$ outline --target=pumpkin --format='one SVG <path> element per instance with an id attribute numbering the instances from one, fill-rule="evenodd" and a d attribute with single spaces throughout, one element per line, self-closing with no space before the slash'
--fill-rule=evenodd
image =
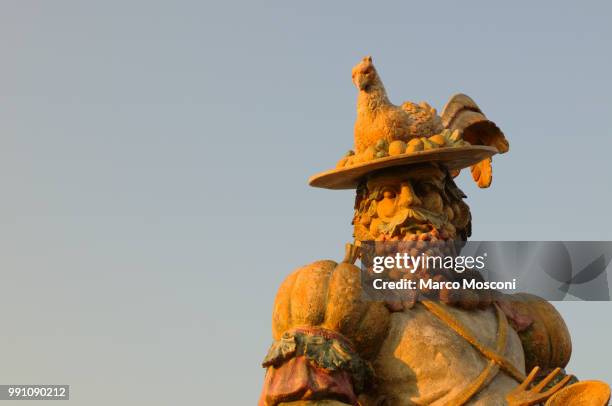
<path id="1" fill-rule="evenodd" d="M 370 161 L 374 159 L 377 151 L 376 150 L 374 147 L 375 146 L 370 146 L 361 154 L 360 155 L 361 159 L 365 162 Z"/>
<path id="2" fill-rule="evenodd" d="M 390 317 L 389 311 L 382 302 L 375 302 L 366 298 L 361 289 L 361 270 L 351 263 L 339 263 L 329 260 L 321 260 L 298 269 L 289 275 L 280 286 L 274 304 L 272 324 L 273 338 L 278 341 L 285 331 L 298 327 L 320 327 L 340 333 L 350 341 L 358 353 L 365 359 L 371 358 L 376 354 L 386 335 Z"/>
<path id="3" fill-rule="evenodd" d="M 424 149 L 423 141 L 418 138 L 414 138 L 409 141 L 408 140 L 407 146 L 406 153 L 411 153 L 421 151 Z"/>
<path id="4" fill-rule="evenodd" d="M 399 155 L 404 153 L 406 149 L 406 143 L 400 140 L 395 140 L 389 144 L 389 150 L 388 152 L 390 156 L 394 156 Z"/>
<path id="5" fill-rule="evenodd" d="M 537 296 L 525 293 L 519 293 L 507 296 L 510 305 L 517 313 L 527 317 L 532 320 L 532 324 L 518 333 L 522 343 L 525 355 L 525 368 L 528 372 L 537 365 L 542 369 L 553 369 L 557 367 L 564 368 L 569 362 L 572 349 L 570 334 L 561 316 L 554 306 L 547 301 Z"/>
<path id="6" fill-rule="evenodd" d="M 444 146 L 446 142 L 446 141 L 445 137 L 441 134 L 437 134 L 428 138 L 428 140 L 438 145 L 439 146 Z"/>

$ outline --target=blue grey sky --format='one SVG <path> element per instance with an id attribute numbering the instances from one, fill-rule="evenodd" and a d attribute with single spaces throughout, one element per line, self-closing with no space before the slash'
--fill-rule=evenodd
<path id="1" fill-rule="evenodd" d="M 350 240 L 353 192 L 317 190 L 306 186 L 308 176 L 331 167 L 351 147 L 356 94 L 350 80 L 350 68 L 364 55 L 372 55 L 393 102 L 425 100 L 440 109 L 452 93 L 466 92 L 503 128 L 511 144 L 510 153 L 495 158 L 493 187 L 480 191 L 465 172 L 458 180 L 473 210 L 475 240 L 612 240 L 610 167 L 612 88 L 612 3 L 605 1 L 471 2 L 277 1 L 273 2 L 197 1 L 4 1 L 0 2 L 0 182 L 3 191 L 0 201 L 0 306 L 3 310 L 0 383 L 70 383 L 73 405 L 255 404 L 265 372 L 258 366 L 270 343 L 271 308 L 276 288 L 292 269 L 320 258 L 341 259 L 344 243 Z M 611 303 L 563 303 L 559 305 L 572 331 L 575 349 L 569 370 L 582 378 L 612 379 L 608 344 L 612 338 Z"/>

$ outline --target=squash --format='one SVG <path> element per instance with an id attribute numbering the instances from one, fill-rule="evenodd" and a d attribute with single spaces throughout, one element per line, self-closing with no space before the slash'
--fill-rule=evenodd
<path id="1" fill-rule="evenodd" d="M 532 324 L 518 333 L 522 343 L 525 355 L 525 369 L 528 371 L 537 366 L 544 369 L 564 368 L 569 362 L 572 350 L 571 339 L 568 329 L 560 314 L 551 303 L 537 296 L 525 293 L 518 293 L 506 296 L 508 303 L 515 312 L 532 320 Z"/>
<path id="2" fill-rule="evenodd" d="M 387 333 L 390 317 L 389 311 L 382 302 L 375 302 L 366 298 L 361 289 L 361 270 L 351 263 L 339 263 L 329 260 L 321 260 L 298 269 L 289 275 L 281 285 L 275 298 L 272 322 L 273 338 L 278 341 L 285 331 L 298 327 L 321 327 L 341 334 L 351 342 L 358 354 L 366 359 L 373 357 L 377 352 Z"/>
<path id="3" fill-rule="evenodd" d="M 421 151 L 424 149 L 423 141 L 421 139 L 417 138 L 412 138 L 414 139 L 409 140 L 407 144 L 406 153 L 412 153 L 416 152 Z"/>
<path id="4" fill-rule="evenodd" d="M 394 156 L 403 154 L 406 150 L 406 144 L 404 141 L 400 140 L 395 140 L 389 144 L 389 149 L 388 153 L 390 156 Z"/>
<path id="5" fill-rule="evenodd" d="M 445 145 L 446 144 L 446 140 L 444 136 L 442 134 L 438 134 L 428 138 L 428 140 L 436 144 L 441 147 Z"/>

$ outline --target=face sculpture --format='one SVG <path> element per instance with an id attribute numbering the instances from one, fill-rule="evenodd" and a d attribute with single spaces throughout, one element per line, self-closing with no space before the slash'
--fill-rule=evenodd
<path id="1" fill-rule="evenodd" d="M 456 185 L 447 171 L 435 165 L 429 164 L 405 169 L 392 169 L 372 175 L 358 187 L 353 221 L 355 238 L 359 241 L 415 241 L 466 240 L 471 233 L 471 216 L 468 205 L 463 202 L 464 194 Z"/>
<path id="2" fill-rule="evenodd" d="M 382 254 L 381 249 L 386 255 L 405 252 L 412 256 L 427 255 L 432 256 L 457 254 L 461 244 L 457 245 L 449 243 L 466 241 L 471 233 L 471 216 L 469 208 L 463 200 L 466 196 L 456 185 L 447 169 L 434 164 L 425 164 L 420 166 L 388 169 L 373 174 L 360 185 L 357 192 L 353 222 L 355 238 L 358 244 L 365 241 L 388 242 L 397 242 L 397 244 L 381 244 L 375 246 L 376 255 Z M 432 290 L 426 291 L 421 289 L 418 293 L 409 291 L 396 299 L 404 307 L 410 307 L 421 297 L 440 300 L 445 303 L 469 309 L 488 306 L 491 302 L 490 294 L 486 291 L 460 290 Z M 421 269 L 412 274 L 405 271 L 390 270 L 388 277 L 392 279 L 431 279 L 437 282 L 450 281 L 459 281 L 463 278 L 475 278 L 481 280 L 481 276 L 475 270 L 467 270 L 462 273 L 439 269 Z M 362 258 L 374 254 L 363 247 Z"/>

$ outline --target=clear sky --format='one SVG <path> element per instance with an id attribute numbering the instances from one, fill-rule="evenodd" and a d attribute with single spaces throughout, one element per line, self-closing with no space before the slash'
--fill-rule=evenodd
<path id="1" fill-rule="evenodd" d="M 371 54 L 394 102 L 425 100 L 440 109 L 451 94 L 465 91 L 504 129 L 512 147 L 508 154 L 495 158 L 493 187 L 478 191 L 465 172 L 457 181 L 469 196 L 476 240 L 612 240 L 610 163 L 612 90 L 612 3 L 606 1 L 454 2 L 275 1 L 39 1 L 7 0 L 0 2 L 0 230 L 1 384 L 52 383 L 71 385 L 74 405 L 255 404 L 265 372 L 259 365 L 271 341 L 270 318 L 275 289 L 292 269 L 320 258 L 342 259 L 344 243 L 350 240 L 353 192 L 317 190 L 306 187 L 307 176 L 330 167 L 351 147 L 356 91 L 350 81 L 350 69 L 361 57 Z M 568 370 L 581 377 L 610 381 L 611 303 L 563 303 L 560 307 L 574 336 L 574 357 Z"/>

